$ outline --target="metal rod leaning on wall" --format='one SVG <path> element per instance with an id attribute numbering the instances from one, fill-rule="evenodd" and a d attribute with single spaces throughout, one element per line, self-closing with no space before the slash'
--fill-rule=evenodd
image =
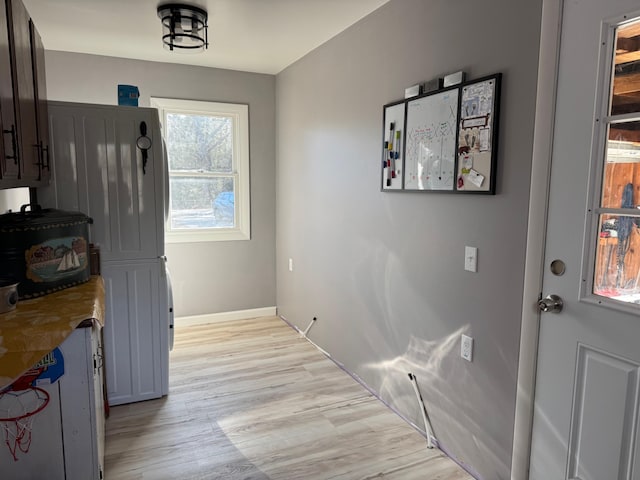
<path id="1" fill-rule="evenodd" d="M 434 435 L 432 426 L 428 417 L 427 410 L 420 392 L 418 386 L 416 378 L 412 373 L 408 373 L 409 378 L 411 381 L 418 401 L 420 406 L 425 426 L 427 437 L 427 448 L 432 449 L 434 448 L 434 439 L 437 443 L 437 440 Z"/>

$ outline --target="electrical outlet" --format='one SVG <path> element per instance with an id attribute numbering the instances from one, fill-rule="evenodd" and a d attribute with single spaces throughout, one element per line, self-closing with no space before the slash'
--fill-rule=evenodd
<path id="1" fill-rule="evenodd" d="M 288 260 L 288 268 L 291 273 L 293 270 L 293 260 L 294 259 L 290 258 Z"/>
<path id="2" fill-rule="evenodd" d="M 466 360 L 470 362 L 472 361 L 473 353 L 473 338 L 463 334 L 461 337 L 461 357 Z"/>
<path id="3" fill-rule="evenodd" d="M 477 272 L 477 248 L 473 247 L 465 246 L 465 262 L 464 267 L 466 271 Z"/>

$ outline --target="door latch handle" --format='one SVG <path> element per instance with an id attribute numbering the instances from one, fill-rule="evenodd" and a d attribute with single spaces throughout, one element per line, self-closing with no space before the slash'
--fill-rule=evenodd
<path id="1" fill-rule="evenodd" d="M 538 301 L 538 307 L 541 312 L 546 313 L 560 313 L 563 308 L 563 302 L 559 295 L 551 294 Z"/>

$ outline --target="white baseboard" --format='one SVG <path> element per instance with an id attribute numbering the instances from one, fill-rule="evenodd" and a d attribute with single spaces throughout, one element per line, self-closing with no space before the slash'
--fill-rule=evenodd
<path id="1" fill-rule="evenodd" d="M 183 326 L 200 325 L 232 320 L 236 320 L 261 317 L 276 316 L 276 306 L 253 309 L 209 314 L 191 316 L 179 317 L 175 318 L 175 328 L 179 328 Z"/>

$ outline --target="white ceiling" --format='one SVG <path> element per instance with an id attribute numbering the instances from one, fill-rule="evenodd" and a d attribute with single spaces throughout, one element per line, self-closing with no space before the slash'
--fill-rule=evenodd
<path id="1" fill-rule="evenodd" d="M 164 49 L 161 40 L 162 28 L 157 13 L 157 5 L 173 2 L 162 0 L 23 0 L 42 38 L 46 50 L 66 51 L 174 63 L 178 63 L 273 74 L 277 73 L 388 1 L 384 0 L 200 0 L 183 2 L 206 9 L 209 16 L 209 49 L 203 53 L 189 54 L 170 52 Z"/>

